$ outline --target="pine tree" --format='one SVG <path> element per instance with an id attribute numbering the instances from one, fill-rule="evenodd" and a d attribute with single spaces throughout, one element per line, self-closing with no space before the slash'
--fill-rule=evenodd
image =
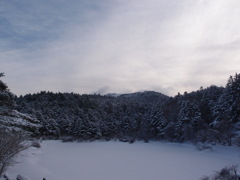
<path id="1" fill-rule="evenodd" d="M 201 123 L 201 113 L 200 111 L 198 102 L 194 101 L 190 102 L 191 101 L 184 100 L 181 104 L 181 108 L 179 112 L 178 119 L 178 121 L 176 125 L 176 129 L 177 133 L 176 135 L 179 140 L 180 138 L 180 141 L 185 140 L 192 140 L 194 136 L 194 130 L 195 132 L 198 130 Z"/>
<path id="2" fill-rule="evenodd" d="M 226 86 L 215 107 L 214 115 L 215 117 L 215 121 L 220 121 L 224 120 L 225 121 L 229 121 L 233 123 L 239 122 L 240 120 L 240 78 L 240 74 L 235 74 L 235 76 L 233 78 L 231 75 Z"/>
<path id="3" fill-rule="evenodd" d="M 15 100 L 15 95 L 12 94 L 9 90 L 7 85 L 1 80 L 0 81 L 0 110 L 2 111 L 6 110 L 10 110 L 14 109 L 16 105 Z M 4 77 L 4 73 L 0 73 L 0 78 Z"/>

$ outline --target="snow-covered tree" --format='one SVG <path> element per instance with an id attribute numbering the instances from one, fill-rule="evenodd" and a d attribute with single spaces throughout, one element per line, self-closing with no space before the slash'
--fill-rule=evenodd
<path id="1" fill-rule="evenodd" d="M 214 115 L 215 117 L 215 121 L 223 121 L 223 120 L 232 122 L 233 123 L 239 122 L 240 120 L 240 78 L 240 74 L 235 74 L 235 76 L 230 76 L 230 77 L 226 86 L 215 107 Z"/>
<path id="2" fill-rule="evenodd" d="M 176 137 L 182 140 L 189 140 L 193 139 L 194 135 L 194 131 L 198 130 L 198 126 L 200 125 L 201 121 L 201 113 L 199 107 L 199 103 L 195 101 L 194 101 L 191 102 L 186 100 L 181 103 L 180 113 L 179 111 L 178 120 L 176 126 Z"/>
<path id="3" fill-rule="evenodd" d="M 15 96 L 10 92 L 7 85 L 1 80 L 0 81 L 0 110 L 10 110 L 14 108 L 15 106 L 15 99 L 14 101 Z M 4 73 L 0 73 L 0 78 L 4 77 Z"/>

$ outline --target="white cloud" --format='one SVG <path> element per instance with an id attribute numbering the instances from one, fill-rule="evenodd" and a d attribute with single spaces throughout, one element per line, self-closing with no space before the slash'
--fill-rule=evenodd
<path id="1" fill-rule="evenodd" d="M 76 92 L 81 93 L 92 93 L 103 87 L 100 91 L 117 93 L 144 90 L 157 90 L 172 95 L 180 92 L 196 90 L 201 86 L 205 87 L 213 84 L 224 85 L 229 75 L 237 72 L 240 68 L 239 62 L 240 32 L 240 12 L 238 8 L 240 4 L 239 0 L 214 0 L 210 1 L 202 0 L 185 0 L 181 1 L 153 0 L 148 1 L 138 0 L 127 1 L 123 0 L 107 0 L 99 2 L 94 1 L 67 1 L 56 1 L 52 0 L 51 6 L 41 3 L 34 19 L 34 12 L 30 11 L 30 16 L 26 15 L 20 24 L 28 32 L 41 32 L 46 34 L 45 39 L 31 42 L 31 48 L 17 50 L 13 47 L 3 51 L 0 55 L 6 76 L 10 88 L 18 94 L 43 90 Z M 38 23 L 32 21 L 37 19 L 42 20 Z M 35 8 L 39 5 L 32 3 Z M 13 21 L 16 16 L 11 16 Z M 56 32 L 56 36 L 50 37 Z M 47 16 L 41 15 L 46 12 Z"/>

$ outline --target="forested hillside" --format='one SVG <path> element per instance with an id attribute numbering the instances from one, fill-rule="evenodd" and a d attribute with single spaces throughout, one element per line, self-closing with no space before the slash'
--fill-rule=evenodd
<path id="1" fill-rule="evenodd" d="M 240 73 L 229 77 L 226 87 L 211 86 L 205 89 L 201 88 L 195 92 L 180 94 L 174 97 L 169 97 L 159 93 L 151 91 L 120 95 L 116 97 L 108 95 L 104 96 L 98 95 L 82 95 L 71 93 L 62 93 L 42 92 L 35 94 L 30 94 L 16 98 L 17 110 L 23 113 L 29 114 L 40 121 L 42 128 L 39 129 L 41 135 L 57 137 L 64 136 L 71 136 L 81 140 L 109 139 L 116 138 L 125 141 L 133 141 L 137 139 L 148 141 L 150 139 L 161 139 L 180 142 L 187 141 L 217 143 L 231 145 L 237 132 L 240 128 Z"/>
<path id="2" fill-rule="evenodd" d="M 39 135 L 39 133 L 38 129 L 39 129 L 41 125 L 39 121 L 37 119 L 25 114 L 16 111 L 17 105 L 15 101 L 16 97 L 13 93 L 11 93 L 6 84 L 1 80 L 0 81 L 0 130 L 4 129 L 6 131 L 23 131 L 28 133 L 32 135 Z M 0 78 L 1 78 L 5 75 L 2 73 L 0 73 Z"/>

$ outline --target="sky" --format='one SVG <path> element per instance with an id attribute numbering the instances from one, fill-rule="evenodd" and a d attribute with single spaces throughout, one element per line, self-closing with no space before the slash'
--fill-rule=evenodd
<path id="1" fill-rule="evenodd" d="M 201 87 L 205 88 L 211 85 L 225 86 L 229 76 L 240 72 L 240 0 L 234 0 L 96 0 L 0 0 L 0 71 L 5 73 L 3 80 L 14 94 L 21 95 L 43 91 L 64 92 L 70 92 L 85 94 L 129 93 L 148 90 L 160 92 L 167 95 L 173 96 L 177 94 L 197 90 Z"/>

